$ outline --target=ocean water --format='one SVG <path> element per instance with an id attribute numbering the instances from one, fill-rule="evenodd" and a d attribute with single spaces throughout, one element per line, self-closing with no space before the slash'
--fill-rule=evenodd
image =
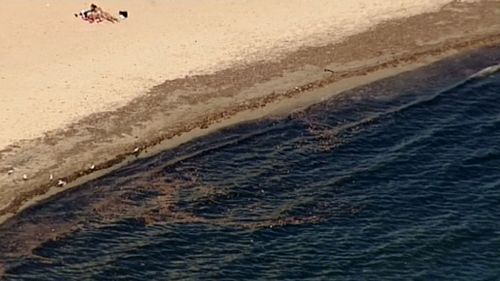
<path id="1" fill-rule="evenodd" d="M 485 49 L 440 62 L 410 73 L 406 73 L 340 94 L 322 103 L 288 115 L 239 125 L 196 140 L 148 159 L 140 160 L 118 171 L 61 194 L 29 209 L 0 227 L 0 259 L 6 280 L 500 280 L 500 74 L 497 67 L 500 56 L 499 49 Z"/>

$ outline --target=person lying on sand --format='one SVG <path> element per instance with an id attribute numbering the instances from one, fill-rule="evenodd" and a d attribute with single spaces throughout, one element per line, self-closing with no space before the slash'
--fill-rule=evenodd
<path id="1" fill-rule="evenodd" d="M 117 18 L 113 16 L 109 13 L 105 11 L 101 10 L 103 9 L 99 7 L 94 4 L 91 4 L 91 8 L 93 12 L 97 14 L 100 19 L 103 19 L 111 22 L 114 23 L 119 21 L 118 18 Z"/>
<path id="2" fill-rule="evenodd" d="M 97 22 L 98 23 L 103 21 L 104 20 L 111 21 L 109 22 L 115 23 L 119 21 L 118 18 L 117 18 L 113 16 L 109 13 L 105 11 L 101 8 L 94 4 L 91 4 L 89 10 L 84 10 L 79 13 L 80 14 L 75 14 L 75 18 L 76 17 L 80 16 L 82 19 L 91 23 Z"/>

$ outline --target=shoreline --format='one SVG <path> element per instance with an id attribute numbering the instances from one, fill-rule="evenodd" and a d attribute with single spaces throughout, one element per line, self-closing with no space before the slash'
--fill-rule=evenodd
<path id="1" fill-rule="evenodd" d="M 454 4 L 439 12 L 384 23 L 372 30 L 352 36 L 342 42 L 318 47 L 310 47 L 287 54 L 275 61 L 262 61 L 247 65 L 219 71 L 213 74 L 192 76 L 168 81 L 152 89 L 148 95 L 138 98 L 116 111 L 94 114 L 64 129 L 47 133 L 43 138 L 22 142 L 1 151 L 0 181 L 2 188 L 0 195 L 0 223 L 26 208 L 53 195 L 116 169 L 139 157 L 147 157 L 227 126 L 268 116 L 284 114 L 298 108 L 306 107 L 341 92 L 432 63 L 450 56 L 484 47 L 498 46 L 500 42 L 499 22 L 495 20 L 495 8 L 500 9 L 498 2 L 486 2 L 479 4 Z M 462 16 L 471 7 L 484 10 L 489 6 L 492 18 L 486 17 L 473 19 L 464 24 L 457 16 L 457 12 Z M 397 30 L 411 38 L 390 38 Z M 59 178 L 69 183 L 63 188 L 56 187 Z M 435 25 L 444 18 L 450 22 L 445 27 Z M 14 175 L 7 175 L 7 169 L 15 168 Z M 19 177 L 24 174 L 30 175 L 26 182 Z M 334 73 L 325 72 L 324 68 L 335 69 Z M 431 32 L 425 32 L 431 27 L 435 29 Z M 455 24 L 455 31 L 448 29 Z M 473 15 L 478 11 L 468 11 Z"/>

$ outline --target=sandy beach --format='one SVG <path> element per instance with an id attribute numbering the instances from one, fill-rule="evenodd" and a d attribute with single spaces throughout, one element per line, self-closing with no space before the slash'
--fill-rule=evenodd
<path id="1" fill-rule="evenodd" d="M 409 0 L 387 1 L 336 1 L 318 0 L 266 1 L 260 0 L 244 1 L 143 1 L 99 1 L 100 5 L 109 11 L 128 10 L 131 17 L 119 24 L 88 24 L 73 17 L 73 13 L 86 8 L 89 4 L 84 1 L 36 1 L 22 0 L 4 2 L 0 16 L 2 20 L 2 30 L 0 40 L 0 103 L 2 107 L 0 115 L 0 148 L 20 140 L 40 137 L 45 132 L 70 124 L 92 113 L 115 109 L 144 94 L 152 87 L 165 81 L 190 75 L 211 73 L 234 65 L 261 59 L 268 59 L 286 51 L 291 51 L 301 47 L 334 42 L 353 34 L 361 32 L 382 21 L 437 10 L 449 0 L 432 0 L 421 1 L 417 4 Z M 29 20 L 21 20 L 20 15 L 29 16 Z"/>
<path id="2" fill-rule="evenodd" d="M 451 55 L 489 46 L 497 46 L 500 41 L 500 1 L 466 1 L 430 0 L 415 2 L 410 0 L 376 1 L 361 0 L 345 1 L 260 0 L 244 1 L 100 1 L 99 5 L 111 12 L 127 10 L 131 17 L 116 24 L 107 23 L 89 24 L 74 17 L 74 13 L 86 7 L 88 2 L 8 0 L 0 12 L 2 23 L 0 38 L 0 189 L 0 222 L 30 204 L 107 172 L 138 157 L 145 157 L 220 128 L 248 120 L 283 113 L 315 103 L 342 91 L 427 64 Z M 59 180 L 69 183 L 62 188 L 56 186 Z M 19 20 L 22 14 L 30 15 L 30 20 Z"/>

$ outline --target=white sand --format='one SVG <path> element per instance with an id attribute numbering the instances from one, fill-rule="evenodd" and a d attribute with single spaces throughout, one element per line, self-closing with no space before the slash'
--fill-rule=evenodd
<path id="1" fill-rule="evenodd" d="M 146 92 L 149 88 L 166 80 L 193 74 L 210 72 L 242 61 L 269 57 L 282 51 L 306 45 L 312 45 L 335 41 L 366 29 L 385 20 L 413 15 L 438 9 L 453 0 L 204 0 L 103 0 L 96 3 L 108 11 L 116 13 L 120 9 L 129 10 L 130 18 L 118 24 L 89 24 L 73 17 L 73 13 L 88 7 L 89 1 L 38 0 L 3 0 L 0 12 L 0 148 L 19 140 L 41 136 L 46 131 L 59 128 L 91 113 L 113 109 Z"/>

